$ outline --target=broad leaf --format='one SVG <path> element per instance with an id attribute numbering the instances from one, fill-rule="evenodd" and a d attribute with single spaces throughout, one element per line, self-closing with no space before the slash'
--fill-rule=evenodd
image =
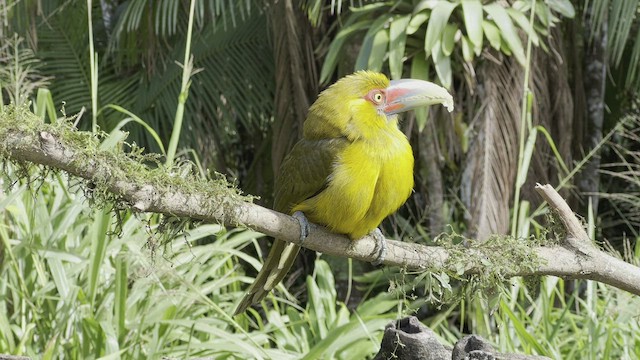
<path id="1" fill-rule="evenodd" d="M 346 40 L 348 39 L 351 34 L 366 28 L 371 24 L 371 20 L 366 20 L 355 22 L 358 18 L 355 16 L 350 18 L 344 28 L 339 32 L 331 43 L 330 47 L 327 54 L 321 70 L 320 79 L 320 83 L 327 83 L 337 64 L 338 57 Z"/>
<path id="2" fill-rule="evenodd" d="M 575 10 L 572 4 L 569 0 L 546 0 L 546 4 L 553 10 L 568 18 L 575 18 Z"/>
<path id="3" fill-rule="evenodd" d="M 447 23 L 452 12 L 458 4 L 445 1 L 440 1 L 433 10 L 427 27 L 424 49 L 427 54 L 430 54 L 435 43 L 441 39 L 442 33 Z"/>
<path id="4" fill-rule="evenodd" d="M 440 3 L 445 1 L 439 0 L 423 0 L 415 6 L 413 12 L 415 14 L 424 10 L 433 10 Z"/>
<path id="5" fill-rule="evenodd" d="M 483 31 L 482 27 L 483 17 L 483 12 L 481 0 L 461 0 L 464 20 L 468 38 L 473 44 L 475 48 L 482 48 L 483 40 Z"/>
<path id="6" fill-rule="evenodd" d="M 429 80 L 429 64 L 430 64 L 427 60 L 426 55 L 422 50 L 413 57 L 411 65 L 411 71 L 410 76 L 414 79 Z M 415 109 L 416 121 L 417 122 L 419 131 L 423 130 L 426 124 L 428 119 L 429 107 L 421 107 Z"/>
<path id="7" fill-rule="evenodd" d="M 469 39 L 465 36 L 464 35 L 461 37 L 462 43 L 462 49 L 463 57 L 466 62 L 469 62 L 473 61 L 474 57 L 473 49 L 473 45 Z"/>
<path id="8" fill-rule="evenodd" d="M 429 70 L 430 64 L 427 60 L 426 54 L 423 51 L 419 51 L 412 59 L 410 74 L 411 78 L 423 80 L 428 81 L 430 80 L 429 74 Z"/>
<path id="9" fill-rule="evenodd" d="M 538 17 L 542 24 L 545 28 L 549 28 L 551 23 L 550 22 L 550 18 L 551 16 L 549 8 L 542 3 L 538 2 L 536 4 L 535 15 Z"/>
<path id="10" fill-rule="evenodd" d="M 360 51 L 356 60 L 355 70 L 362 70 L 367 69 L 371 62 L 370 58 L 372 54 L 375 37 L 379 35 L 377 34 L 382 31 L 387 31 L 384 28 L 387 22 L 392 19 L 388 16 L 380 16 L 371 26 L 365 35 Z"/>
<path id="11" fill-rule="evenodd" d="M 490 45 L 495 49 L 500 51 L 501 39 L 500 31 L 495 24 L 489 21 L 484 20 L 482 24 L 483 29 L 486 36 L 489 41 Z"/>
<path id="12" fill-rule="evenodd" d="M 374 3 L 358 7 L 351 7 L 349 8 L 352 13 L 356 13 L 360 14 L 372 12 L 380 8 L 382 8 L 388 6 L 389 4 L 385 2 L 376 2 L 378 3 Z"/>
<path id="13" fill-rule="evenodd" d="M 379 71 L 381 70 L 385 55 L 387 54 L 387 52 L 389 41 L 389 35 L 387 29 L 382 29 L 374 36 L 372 47 L 371 54 L 368 60 L 368 69 L 375 71 Z"/>
<path id="14" fill-rule="evenodd" d="M 406 34 L 410 35 L 414 34 L 429 18 L 429 13 L 425 11 L 421 12 L 420 12 L 413 15 L 407 27 Z"/>
<path id="15" fill-rule="evenodd" d="M 442 49 L 441 42 L 437 41 L 432 50 L 433 61 L 434 61 L 436 72 L 441 83 L 443 87 L 449 89 L 451 85 L 452 81 L 451 61 L 451 57 L 443 55 Z"/>
<path id="16" fill-rule="evenodd" d="M 445 56 L 450 56 L 452 53 L 455 46 L 455 38 L 458 31 L 458 26 L 455 24 L 447 24 L 443 33 L 442 42 L 442 50 Z"/>
<path id="17" fill-rule="evenodd" d="M 491 16 L 496 24 L 499 28 L 502 37 L 508 45 L 514 56 L 520 64 L 525 65 L 526 61 L 525 52 L 519 37 L 511 19 L 506 10 L 506 9 L 497 3 L 492 3 L 484 7 L 485 11 Z"/>
<path id="18" fill-rule="evenodd" d="M 410 15 L 396 17 L 391 24 L 390 28 L 389 57 L 389 66 L 392 79 L 398 79 L 402 77 L 402 67 L 403 63 L 402 59 L 404 55 L 406 39 L 406 29 L 410 19 Z"/>
<path id="19" fill-rule="evenodd" d="M 536 32 L 531 26 L 529 22 L 529 19 L 524 13 L 513 8 L 508 8 L 507 12 L 520 28 L 524 30 L 531 38 L 534 45 L 539 46 L 539 38 Z"/>

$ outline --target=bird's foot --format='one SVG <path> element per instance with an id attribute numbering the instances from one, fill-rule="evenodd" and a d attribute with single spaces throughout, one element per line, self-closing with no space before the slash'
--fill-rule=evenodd
<path id="1" fill-rule="evenodd" d="M 381 265 L 384 261 L 386 256 L 387 245 L 386 244 L 386 240 L 380 229 L 377 228 L 369 234 L 376 240 L 376 246 L 378 250 L 378 255 L 376 259 L 372 263 L 372 265 L 377 266 Z"/>
<path id="2" fill-rule="evenodd" d="M 302 246 L 308 235 L 310 231 L 309 223 L 306 217 L 303 212 L 299 211 L 297 211 L 291 216 L 293 217 L 299 222 L 300 228 L 300 241 L 299 246 Z"/>

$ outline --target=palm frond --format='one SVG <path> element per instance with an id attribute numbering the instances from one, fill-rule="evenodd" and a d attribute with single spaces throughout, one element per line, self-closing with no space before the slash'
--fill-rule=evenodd
<path id="1" fill-rule="evenodd" d="M 640 66 L 640 31 L 637 18 L 640 11 L 640 0 L 591 0 L 584 3 L 584 16 L 587 21 L 589 41 L 594 41 L 602 31 L 606 31 L 606 44 L 609 61 L 614 67 L 623 67 L 626 75 L 622 82 L 627 88 L 637 91 L 640 87 L 640 74 L 637 70 Z M 630 36 L 633 32 L 637 36 Z"/>
<path id="2" fill-rule="evenodd" d="M 185 36 L 186 30 L 186 17 L 188 4 L 183 1 L 167 0 L 132 0 L 121 5 L 109 44 L 109 54 L 115 56 L 120 66 L 135 66 L 142 58 L 150 74 L 166 60 L 171 61 L 165 55 L 170 52 L 173 42 L 170 38 L 177 35 Z M 203 30 L 212 25 L 217 28 L 220 22 L 224 30 L 235 27 L 249 17 L 254 6 L 250 1 L 240 2 L 228 0 L 197 1 L 195 15 L 196 23 L 198 30 Z"/>
<path id="3" fill-rule="evenodd" d="M 91 101 L 89 59 L 89 52 L 86 17 L 72 22 L 68 22 L 68 17 L 78 13 L 78 7 L 70 6 L 58 10 L 39 26 L 38 30 L 39 46 L 38 56 L 43 60 L 43 72 L 52 75 L 51 90 L 58 107 L 65 102 L 66 112 L 70 114 L 79 112 L 82 108 L 91 109 Z M 134 98 L 131 94 L 135 93 L 135 86 L 140 80 L 140 76 L 125 76 L 115 70 L 112 63 L 100 52 L 99 57 L 100 62 L 98 84 L 98 101 L 101 106 L 112 103 L 116 103 L 126 108 L 131 108 Z M 117 120 L 109 118 L 109 113 L 105 113 L 101 120 L 103 127 L 107 128 Z M 75 4 L 81 8 L 83 4 Z"/>
<path id="4" fill-rule="evenodd" d="M 53 97 L 57 105 L 63 101 L 67 103 L 66 109 L 69 114 L 79 112 L 82 107 L 91 108 L 90 91 L 89 58 L 86 15 L 81 20 L 79 16 L 73 23 L 64 21 L 66 16 L 70 16 L 71 10 L 68 8 L 50 17 L 46 23 L 41 24 L 38 29 L 39 47 L 38 56 L 44 61 L 43 71 L 54 76 L 51 86 Z"/>
<path id="5" fill-rule="evenodd" d="M 33 50 L 24 45 L 23 39 L 14 34 L 13 38 L 0 47 L 0 91 L 4 91 L 9 97 L 9 101 L 19 106 L 27 104 L 31 96 L 35 95 L 38 88 L 48 85 L 50 78 L 44 76 L 40 74 L 41 62 L 35 56 Z"/>
<path id="6" fill-rule="evenodd" d="M 194 36 L 192 48 L 196 67 L 204 69 L 194 76 L 186 106 L 185 117 L 186 131 L 182 133 L 181 146 L 196 149 L 205 156 L 204 162 L 216 161 L 218 172 L 233 169 L 243 160 L 238 146 L 254 146 L 255 142 L 247 141 L 245 145 L 240 144 L 242 137 L 248 133 L 264 137 L 272 113 L 273 85 L 273 66 L 272 53 L 266 29 L 266 16 L 255 11 L 249 18 L 238 23 L 236 28 L 225 30 L 222 23 L 210 26 Z M 161 134 L 170 135 L 180 86 L 181 70 L 177 64 L 170 64 L 161 75 L 151 77 L 139 90 L 133 110 Z M 183 57 L 184 42 L 178 42 L 167 58 L 179 59 Z"/>
<path id="7" fill-rule="evenodd" d="M 619 65 L 623 57 L 625 50 L 630 39 L 629 37 L 634 21 L 634 15 L 639 11 L 640 0 L 613 0 L 612 2 L 608 20 L 610 29 L 609 27 L 608 51 L 611 57 L 612 62 L 615 66 Z"/>

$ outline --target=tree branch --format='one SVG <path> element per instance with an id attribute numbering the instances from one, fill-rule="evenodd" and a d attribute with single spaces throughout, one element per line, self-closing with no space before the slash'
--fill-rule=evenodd
<path id="1" fill-rule="evenodd" d="M 300 245 L 298 221 L 289 216 L 248 202 L 235 192 L 220 188 L 206 182 L 201 185 L 183 181 L 178 177 L 169 177 L 164 169 L 150 169 L 121 153 L 101 150 L 100 144 L 91 133 L 72 131 L 67 125 L 45 125 L 31 113 L 22 114 L 17 109 L 5 110 L 0 115 L 0 157 L 16 161 L 26 161 L 63 170 L 72 175 L 100 184 L 122 202 L 139 212 L 151 212 L 223 223 L 230 226 L 243 225 L 277 238 Z M 640 268 L 598 250 L 590 241 L 580 223 L 566 203 L 550 185 L 539 185 L 535 188 L 545 199 L 561 220 L 567 231 L 567 237 L 555 245 L 528 248 L 528 257 L 537 259 L 536 266 L 527 268 L 515 263 L 501 267 L 501 276 L 551 275 L 600 281 L 640 296 Z M 387 254 L 383 264 L 417 270 L 444 270 L 467 274 L 487 272 L 487 260 L 504 257 L 509 248 L 500 249 L 466 248 L 462 246 L 429 246 L 392 240 L 387 240 Z M 378 258 L 375 240 L 368 236 L 357 241 L 351 241 L 347 237 L 331 233 L 323 227 L 311 225 L 310 232 L 304 243 L 304 247 L 327 254 L 370 262 Z M 461 253 L 465 261 L 461 266 Z"/>

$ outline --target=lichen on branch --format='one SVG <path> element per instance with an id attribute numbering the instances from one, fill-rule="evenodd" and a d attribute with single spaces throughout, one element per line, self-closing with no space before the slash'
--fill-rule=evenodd
<path id="1" fill-rule="evenodd" d="M 159 212 L 176 216 L 186 216 L 199 219 L 224 217 L 225 213 L 229 211 L 228 207 L 235 203 L 252 201 L 252 197 L 241 194 L 240 190 L 217 173 L 214 179 L 202 179 L 189 162 L 170 168 L 163 167 L 158 156 L 154 154 L 143 154 L 142 149 L 121 140 L 109 146 L 105 146 L 108 134 L 102 132 L 94 133 L 79 131 L 67 119 L 51 124 L 45 123 L 25 107 L 4 106 L 0 113 L 0 154 L 0 159 L 16 162 L 32 162 L 62 170 L 86 180 L 92 199 L 100 203 L 116 203 L 118 208 L 130 207 L 137 211 Z M 197 202 L 200 207 L 197 211 L 188 205 Z"/>

